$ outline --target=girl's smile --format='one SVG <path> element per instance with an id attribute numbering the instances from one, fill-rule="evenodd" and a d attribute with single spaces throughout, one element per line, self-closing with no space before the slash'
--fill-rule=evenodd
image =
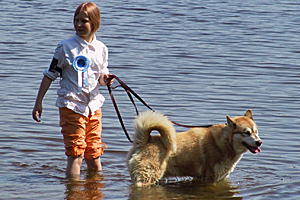
<path id="1" fill-rule="evenodd" d="M 82 12 L 80 12 L 75 16 L 74 21 L 74 27 L 76 31 L 77 35 L 78 35 L 85 40 L 90 43 L 92 41 L 93 37 L 92 26 L 90 22 L 90 20 L 86 13 Z"/>

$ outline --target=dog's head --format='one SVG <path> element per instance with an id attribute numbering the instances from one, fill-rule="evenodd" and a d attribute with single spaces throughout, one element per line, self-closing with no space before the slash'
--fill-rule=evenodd
<path id="1" fill-rule="evenodd" d="M 247 110 L 244 116 L 235 117 L 231 118 L 227 115 L 227 125 L 230 129 L 229 134 L 229 141 L 232 142 L 234 148 L 237 153 L 243 153 L 247 151 L 248 150 L 253 153 L 258 153 L 262 150 L 258 147 L 261 146 L 262 142 L 258 135 L 257 125 L 256 124 L 253 119 L 251 110 Z"/>

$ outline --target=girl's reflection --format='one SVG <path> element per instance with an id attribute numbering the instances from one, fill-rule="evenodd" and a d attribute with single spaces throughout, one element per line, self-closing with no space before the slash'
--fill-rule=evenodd
<path id="1" fill-rule="evenodd" d="M 102 182 L 103 178 L 102 177 L 99 173 L 88 172 L 87 177 L 86 175 L 86 180 L 82 180 L 70 179 L 66 182 L 66 190 L 65 195 L 66 193 L 66 198 L 64 198 L 70 200 L 95 199 L 100 199 L 104 198 L 104 196 L 101 189 L 105 186 Z"/>

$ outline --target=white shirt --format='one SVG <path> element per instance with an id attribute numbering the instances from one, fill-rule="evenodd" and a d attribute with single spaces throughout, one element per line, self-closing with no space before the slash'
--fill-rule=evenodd
<path id="1" fill-rule="evenodd" d="M 90 44 L 75 33 L 74 37 L 64 40 L 58 44 L 53 57 L 58 60 L 57 67 L 62 69 L 62 76 L 60 82 L 60 88 L 57 92 L 58 96 L 56 103 L 56 106 L 61 107 L 65 107 L 85 116 L 88 116 L 91 111 L 92 116 L 103 104 L 105 99 L 99 92 L 99 85 L 98 80 L 100 76 L 109 73 L 108 67 L 108 49 L 103 43 L 97 40 L 95 35 L 92 42 Z M 79 55 L 83 55 L 89 59 L 90 65 L 87 71 L 88 77 L 88 87 L 82 86 L 82 93 L 78 93 L 78 73 L 73 67 L 73 59 Z M 44 75 L 48 77 L 53 81 L 59 77 L 59 73 L 50 72 L 49 69 L 44 71 Z"/>

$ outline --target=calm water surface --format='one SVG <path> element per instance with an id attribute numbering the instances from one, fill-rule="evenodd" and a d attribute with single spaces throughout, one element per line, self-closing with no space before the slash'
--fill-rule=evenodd
<path id="1" fill-rule="evenodd" d="M 88 174 L 85 165 L 82 166 L 81 182 L 69 182 L 65 177 L 66 160 L 62 138 L 58 124 L 58 109 L 54 106 L 58 87 L 58 81 L 53 83 L 45 98 L 43 105 L 44 111 L 41 123 L 35 123 L 31 117 L 31 112 L 44 69 L 48 67 L 58 42 L 73 35 L 72 19 L 74 10 L 81 1 L 64 1 L 60 0 L 42 1 L 11 0 L 0 2 L 0 14 L 2 21 L 0 28 L 0 111 L 0 158 L 0 199 L 223 199 L 300 199 L 300 166 L 299 143 L 300 139 L 299 100 L 300 88 L 299 84 L 300 22 L 300 4 L 293 0 L 279 1 L 226 1 L 158 0 L 120 1 L 122 0 L 94 1 L 99 5 L 102 15 L 102 25 L 96 36 L 108 46 L 110 70 L 130 86 L 150 105 L 157 111 L 167 114 L 174 121 L 196 125 L 201 124 L 224 123 L 227 116 L 242 115 L 248 108 L 252 109 L 263 143 L 262 152 L 256 155 L 247 152 L 227 181 L 207 186 L 187 179 L 166 181 L 157 186 L 139 189 L 132 186 L 125 164 L 126 155 L 131 145 L 127 140 L 122 130 L 105 87 L 101 88 L 101 92 L 107 99 L 103 109 L 103 141 L 109 146 L 101 158 L 104 170 L 98 175 Z M 132 123 L 135 113 L 125 93 L 118 89 L 115 95 L 129 132 L 133 132 Z M 139 105 L 140 111 L 147 109 Z M 178 131 L 186 129 L 177 127 Z"/>

